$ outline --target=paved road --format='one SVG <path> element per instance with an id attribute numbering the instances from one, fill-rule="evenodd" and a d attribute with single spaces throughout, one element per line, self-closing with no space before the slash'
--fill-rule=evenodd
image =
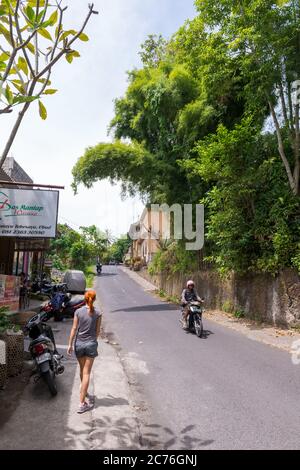
<path id="1" fill-rule="evenodd" d="M 113 334 L 118 345 L 120 356 L 128 377 L 139 418 L 143 444 L 149 448 L 241 449 L 300 449 L 300 366 L 294 366 L 288 353 L 251 340 L 236 332 L 206 320 L 204 324 L 207 339 L 201 339 L 180 330 L 178 309 L 161 301 L 145 291 L 119 267 L 105 265 L 102 277 L 97 278 L 96 287 L 105 311 L 105 323 L 106 331 Z"/>

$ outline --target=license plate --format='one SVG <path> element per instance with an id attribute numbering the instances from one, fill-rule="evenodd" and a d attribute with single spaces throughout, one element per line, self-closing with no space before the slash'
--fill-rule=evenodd
<path id="1" fill-rule="evenodd" d="M 36 357 L 36 360 L 38 364 L 40 364 L 49 360 L 51 360 L 51 354 L 49 353 L 45 353 L 41 355 Z"/>

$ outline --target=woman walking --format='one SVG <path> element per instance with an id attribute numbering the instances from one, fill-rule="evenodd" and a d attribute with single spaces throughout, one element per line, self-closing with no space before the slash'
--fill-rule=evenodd
<path id="1" fill-rule="evenodd" d="M 80 394 L 80 403 L 78 413 L 83 413 L 91 409 L 93 405 L 91 398 L 88 394 L 88 389 L 90 380 L 90 376 L 94 360 L 98 355 L 98 342 L 97 340 L 100 334 L 100 330 L 102 313 L 93 307 L 96 299 L 96 292 L 92 290 L 85 293 L 85 299 L 86 305 L 82 307 L 75 312 L 73 324 L 69 339 L 68 354 L 71 355 L 73 351 L 73 344 L 75 338 L 75 352 L 80 368 L 80 377 L 81 381 Z"/>

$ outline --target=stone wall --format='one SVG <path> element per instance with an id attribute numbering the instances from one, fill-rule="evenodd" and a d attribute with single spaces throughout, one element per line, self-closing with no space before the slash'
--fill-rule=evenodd
<path id="1" fill-rule="evenodd" d="M 206 307 L 210 309 L 220 309 L 224 308 L 224 304 L 231 305 L 235 310 L 242 309 L 248 318 L 265 321 L 274 325 L 283 325 L 288 326 L 300 325 L 300 277 L 294 270 L 285 270 L 275 277 L 263 274 L 249 275 L 241 277 L 234 275 L 225 280 L 221 279 L 219 275 L 213 271 L 202 271 L 193 273 L 190 277 L 194 280 L 200 295 L 206 298 Z M 157 275 L 151 277 L 145 269 L 139 273 L 147 279 L 156 285 L 158 289 L 162 289 L 169 295 L 179 297 L 187 280 L 187 276 L 181 273 L 178 273 L 169 277 L 164 273 Z"/>

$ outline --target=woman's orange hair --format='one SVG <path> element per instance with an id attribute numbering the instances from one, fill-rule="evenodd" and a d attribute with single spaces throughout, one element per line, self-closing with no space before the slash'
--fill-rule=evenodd
<path id="1" fill-rule="evenodd" d="M 96 299 L 96 293 L 94 290 L 90 290 L 86 292 L 84 296 L 86 303 L 87 304 L 89 308 L 89 311 L 92 315 L 94 312 L 94 303 Z"/>

